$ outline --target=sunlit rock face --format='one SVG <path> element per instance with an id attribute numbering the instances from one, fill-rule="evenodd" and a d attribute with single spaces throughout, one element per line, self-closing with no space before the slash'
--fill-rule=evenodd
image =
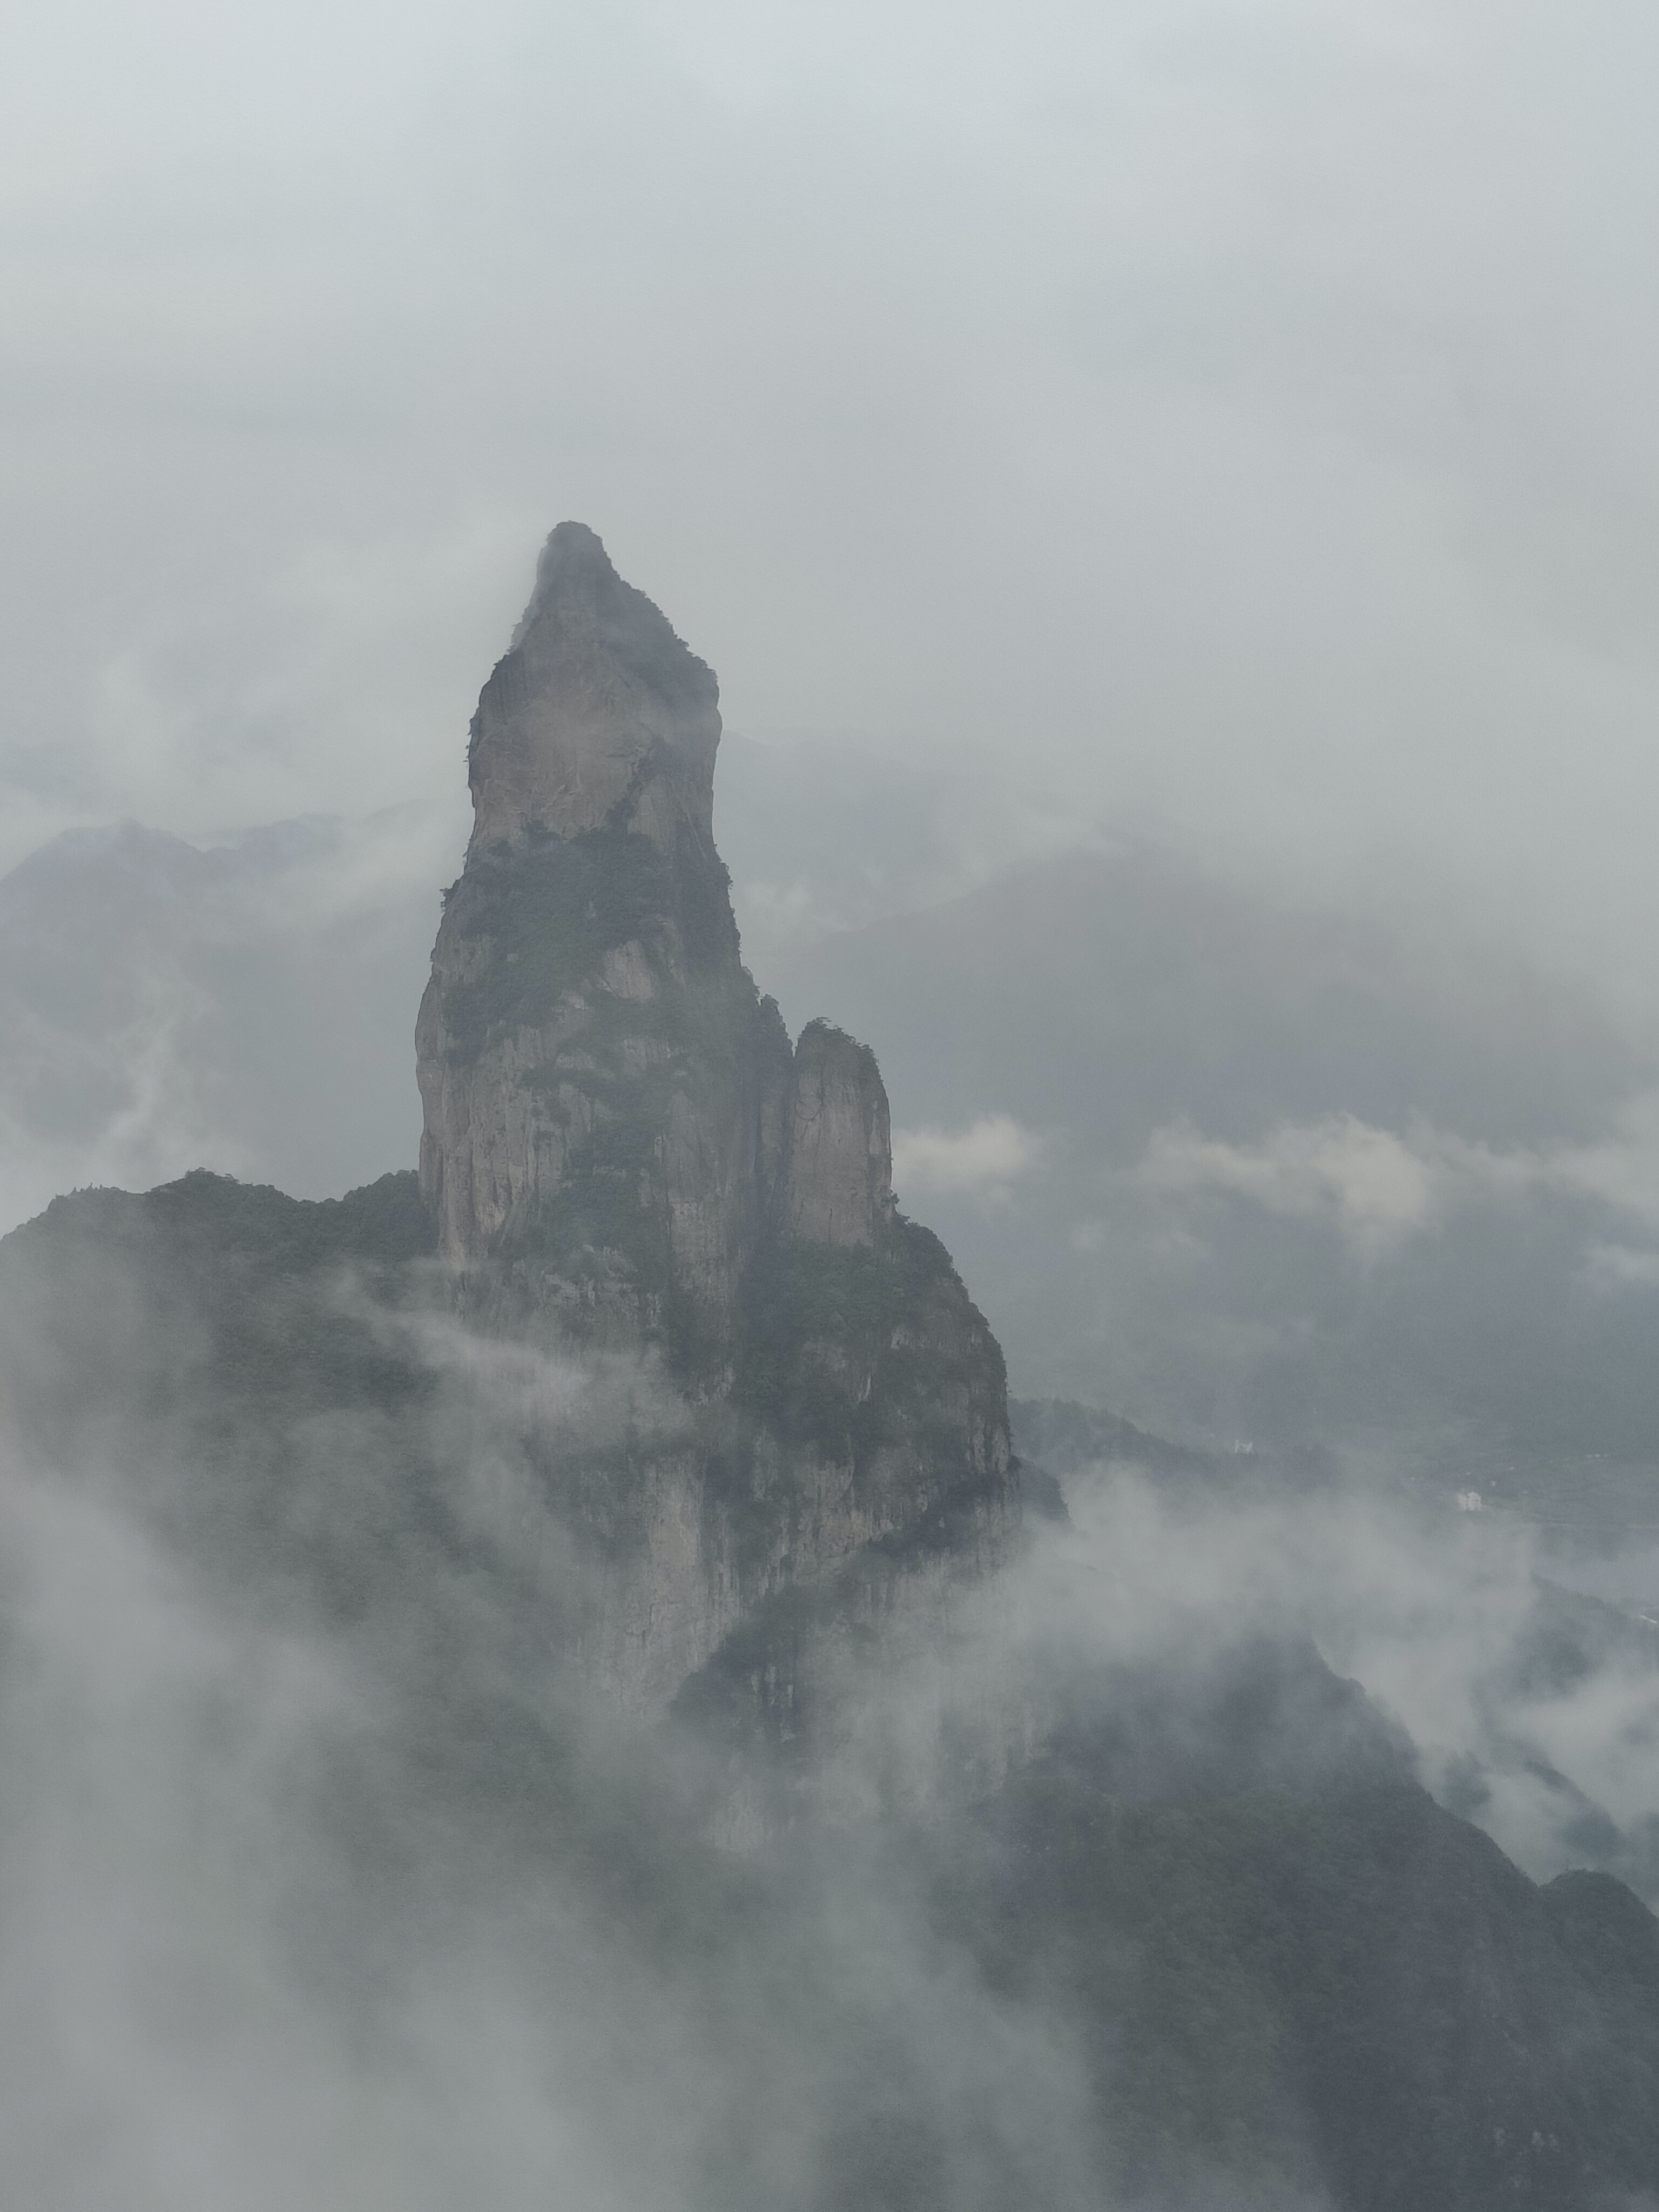
<path id="1" fill-rule="evenodd" d="M 881 1547 L 880 1575 L 862 1577 L 860 1605 L 892 1609 L 910 1546 L 927 1555 L 929 1587 L 1003 1557 L 1018 1525 L 1001 1353 L 937 1241 L 896 1212 L 888 1100 L 872 1054 L 825 1021 L 810 1023 L 796 1047 L 742 964 L 726 872 L 712 842 L 713 773 L 720 727 L 716 680 L 647 599 L 621 580 L 592 532 L 564 523 L 544 550 L 529 610 L 480 697 L 469 758 L 476 822 L 462 877 L 447 895 L 416 1036 L 424 1121 L 419 1178 L 463 1310 L 474 1324 L 653 1366 L 684 1414 L 605 1471 L 555 1454 L 550 1474 L 578 1537 L 593 1540 L 579 1641 L 592 1668 L 633 1711 L 652 1712 L 765 1612 L 765 1698 L 793 1711 L 805 1696 L 812 1629 L 788 1594 L 824 1589 Z"/>

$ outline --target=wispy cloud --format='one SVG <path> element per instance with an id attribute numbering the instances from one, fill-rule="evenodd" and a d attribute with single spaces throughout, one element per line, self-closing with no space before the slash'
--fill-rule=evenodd
<path id="1" fill-rule="evenodd" d="M 1012 1183 L 1030 1171 L 1042 1156 L 1042 1139 L 1006 1114 L 980 1116 L 958 1133 L 929 1127 L 895 1132 L 893 1143 L 895 1179 L 902 1191 L 969 1193 L 988 1198 L 1006 1195 Z"/>
<path id="2" fill-rule="evenodd" d="M 1154 1132 L 1134 1175 L 1142 1189 L 1164 1196 L 1232 1195 L 1283 1216 L 1328 1221 L 1362 1256 L 1379 1256 L 1472 1204 L 1522 1201 L 1554 1193 L 1598 1200 L 1644 1227 L 1659 1228 L 1659 1099 L 1650 1094 L 1629 1106 L 1612 1135 L 1594 1146 L 1498 1148 L 1414 1120 L 1402 1134 L 1343 1113 L 1304 1122 L 1281 1121 L 1256 1143 L 1234 1144 L 1207 1137 L 1184 1118 Z M 1653 1282 L 1656 1267 L 1650 1255 L 1608 1244 L 1601 1273 L 1604 1285 Z"/>
<path id="3" fill-rule="evenodd" d="M 1137 1173 L 1143 1188 L 1160 1194 L 1183 1196 L 1208 1192 L 1241 1196 L 1282 1215 L 1333 1219 L 1353 1244 L 1367 1250 L 1386 1249 L 1430 1221 L 1436 1196 L 1429 1164 L 1409 1144 L 1344 1113 L 1308 1123 L 1281 1123 L 1258 1146 L 1237 1146 L 1205 1137 L 1189 1121 L 1178 1121 L 1154 1132 Z"/>

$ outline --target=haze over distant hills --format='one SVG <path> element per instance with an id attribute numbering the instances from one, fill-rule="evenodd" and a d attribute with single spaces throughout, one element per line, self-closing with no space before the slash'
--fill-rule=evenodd
<path id="1" fill-rule="evenodd" d="M 358 823 L 319 817 L 246 831 L 206 849 L 131 822 L 65 835 L 0 878 L 0 1012 L 12 1045 L 0 1067 L 0 1209 L 8 1223 L 36 1212 L 56 1191 L 98 1182 L 143 1188 L 203 1164 L 320 1197 L 372 1178 L 413 1144 L 419 1121 L 410 1085 L 409 997 L 423 981 L 436 908 L 436 855 L 419 820 L 392 815 Z"/>
<path id="2" fill-rule="evenodd" d="M 781 954 L 773 977 L 787 1006 L 833 996 L 878 1043 L 906 1127 L 938 1133 L 898 1152 L 901 1183 L 920 1189 L 988 1291 L 1017 1376 L 1061 1395 L 1099 1395 L 1154 1427 L 1195 1424 L 1216 1436 L 1325 1437 L 1386 1423 L 1397 1431 L 1496 1422 L 1619 1452 L 1659 1450 L 1659 1405 L 1644 1351 L 1656 1275 L 1651 1061 L 1583 995 L 1490 947 L 1415 943 L 1373 921 L 1301 908 L 1220 884 L 1168 855 L 1143 848 L 1040 861 L 933 911 L 889 920 Z"/>
<path id="3" fill-rule="evenodd" d="M 1650 1058 L 1578 989 L 1493 946 L 1443 940 L 1231 884 L 1141 841 L 1064 848 L 1052 809 L 890 767 L 854 745 L 769 748 L 727 739 L 716 814 L 747 959 L 796 1025 L 830 1006 L 875 1042 L 893 1093 L 900 1194 L 925 1204 L 978 1282 L 1022 1391 L 1107 1401 L 1148 1425 L 1218 1441 L 1415 1431 L 1436 1462 L 1493 1461 L 1521 1431 L 1554 1448 L 1638 1456 L 1659 1449 L 1659 1391 L 1645 1348 L 1659 1291 Z M 57 1188 L 94 1180 L 143 1186 L 200 1162 L 322 1196 L 393 1165 L 396 1129 L 412 1130 L 406 1006 L 423 973 L 434 910 L 428 830 L 397 817 L 255 831 L 206 852 L 135 826 L 62 839 L 0 881 L 0 1001 L 24 1048 L 7 1059 L 8 1212 L 19 1218 Z"/>

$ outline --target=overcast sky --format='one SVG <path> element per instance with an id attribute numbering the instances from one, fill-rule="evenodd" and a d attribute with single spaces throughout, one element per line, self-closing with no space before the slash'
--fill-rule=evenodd
<path id="1" fill-rule="evenodd" d="M 527 592 L 535 547 L 555 519 L 582 517 L 720 673 L 729 726 L 761 738 L 830 731 L 1027 779 L 1076 812 L 1156 828 L 1210 853 L 1354 881 L 1454 872 L 1562 954 L 1659 984 L 1654 606 L 1659 579 L 1655 85 L 1659 15 L 1626 0 L 906 0 L 788 6 L 694 0 L 68 0 L 9 12 L 0 52 L 1 866 L 66 824 L 128 814 L 177 831 L 416 801 L 459 855 L 465 720 Z"/>

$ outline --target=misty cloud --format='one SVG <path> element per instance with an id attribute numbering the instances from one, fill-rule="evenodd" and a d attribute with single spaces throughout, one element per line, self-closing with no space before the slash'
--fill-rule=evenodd
<path id="1" fill-rule="evenodd" d="M 1258 1144 L 1231 1144 L 1207 1138 L 1186 1121 L 1154 1131 L 1134 1176 L 1141 1189 L 1155 1196 L 1181 1199 L 1208 1194 L 1240 1197 L 1281 1216 L 1331 1222 L 1358 1255 L 1373 1258 L 1394 1252 L 1415 1233 L 1443 1225 L 1460 1208 L 1519 1203 L 1549 1194 L 1589 1199 L 1659 1229 L 1659 1100 L 1649 1095 L 1622 1109 L 1617 1134 L 1597 1145 L 1542 1149 L 1501 1149 L 1413 1121 L 1403 1136 L 1342 1113 L 1307 1123 L 1280 1122 Z M 1650 1279 L 1648 1255 L 1623 1255 L 1618 1246 L 1597 1244 L 1586 1261 L 1589 1275 L 1607 1285 Z"/>
<path id="2" fill-rule="evenodd" d="M 946 1642 L 844 1659 L 844 1723 L 824 1784 L 841 1822 L 831 1849 L 783 1857 L 787 1918 L 758 1880 L 751 1935 L 720 1919 L 690 1949 L 653 1953 L 578 1855 L 501 1850 L 488 1775 L 476 1805 L 437 1789 L 447 1757 L 391 1617 L 346 1633 L 212 1589 L 102 1490 L 26 1480 L 14 1455 L 0 1472 L 9 1557 L 0 1737 L 16 1782 L 0 1836 L 0 1891 L 28 1941 L 13 1948 L 0 2044 L 27 2103 L 0 2160 L 22 2198 L 95 2212 L 113 2187 L 141 2212 L 193 2203 L 437 2212 L 481 2199 L 506 2211 L 568 2195 L 617 2212 L 701 2212 L 712 2204 L 821 2204 L 836 2172 L 821 2164 L 843 2100 L 859 2114 L 854 2141 L 889 2126 L 954 2146 L 951 2203 L 989 2208 L 1017 2172 L 1025 2203 L 1097 2208 L 1101 2163 L 1077 2048 L 1062 2021 L 1007 2003 L 929 1926 L 925 1891 L 873 1838 L 895 1794 L 946 1843 L 956 1815 L 937 1791 L 977 1737 L 991 1772 L 1021 1722 L 1009 1690 L 1103 1668 L 1126 1698 L 1123 1757 L 1150 1782 L 1182 1755 L 1188 1695 L 1254 1635 L 1308 1636 L 1410 1734 L 1425 1771 L 1539 1878 L 1583 1859 L 1583 1808 L 1601 1808 L 1613 1861 L 1638 1881 L 1659 1880 L 1641 1842 L 1659 1804 L 1659 1666 L 1616 1651 L 1567 1684 L 1529 1679 L 1522 1663 L 1540 1603 L 1532 1539 L 1515 1528 L 1435 1525 L 1360 1498 L 1182 1499 L 1122 1467 L 1073 1475 L 1071 1529 L 1045 1537 L 1006 1588 L 963 1598 Z M 697 1858 L 665 1769 L 638 1802 L 628 1759 L 574 1751 L 559 1786 L 601 1832 L 651 1804 L 665 1849 Z M 439 1609 L 437 1649 L 492 1698 L 518 1699 L 489 1592 L 476 1580 L 422 1591 Z M 596 1406 L 605 1379 L 520 1367 L 520 1387 L 557 1422 L 574 1390 Z M 876 2050 L 902 2093 L 885 2099 L 860 2050 Z M 453 1342 L 434 1346 L 446 1376 L 470 1357 Z M 1217 2203 L 1255 2203 L 1215 2174 Z M 1320 1755 L 1269 1741 L 1272 1757 Z"/>
<path id="3" fill-rule="evenodd" d="M 1097 2125 L 1068 2026 L 1000 2001 L 964 1951 L 933 1931 L 915 1880 L 870 1822 L 769 1865 L 718 1856 L 700 1833 L 697 1774 L 583 1684 L 548 1633 L 546 1564 L 570 1552 L 544 1479 L 550 1455 L 685 1413 L 629 1361 L 551 1357 L 463 1331 L 436 1306 L 383 1310 L 348 1281 L 336 1309 L 413 1356 L 424 1377 L 418 1428 L 316 1407 L 219 1428 L 205 1457 L 183 1435 L 208 1389 L 176 1329 L 157 1338 L 186 1395 L 173 1418 L 111 1436 L 85 1421 L 70 1457 L 36 1469 L 10 1437 L 0 1451 L 1 1747 L 12 1784 L 0 1822 L 0 1892 L 14 1935 L 0 2006 L 0 2048 L 20 2103 L 0 2149 L 0 2188 L 20 2202 L 92 2212 L 107 2204 L 441 2212 L 574 2202 L 621 2212 L 715 2212 L 866 2202 L 858 2176 L 923 2160 L 957 2204 L 992 2212 L 1007 2196 L 1078 2212 L 1098 2204 Z M 459 1418 L 459 1549 L 448 1549 L 414 1462 Z M 285 1476 L 261 1504 L 259 1462 L 276 1446 Z"/>
<path id="4" fill-rule="evenodd" d="M 1659 1289 L 1659 1253 L 1650 1249 L 1638 1249 L 1614 1243 L 1595 1243 L 1588 1249 L 1582 1270 L 1583 1279 L 1591 1289 L 1613 1294 L 1621 1291 Z"/>
<path id="5" fill-rule="evenodd" d="M 1431 1218 L 1433 1198 L 1429 1167 L 1417 1152 L 1389 1132 L 1369 1127 L 1347 1114 L 1308 1125 L 1282 1124 L 1260 1146 L 1234 1146 L 1206 1139 L 1189 1125 L 1178 1124 L 1154 1133 L 1137 1174 L 1142 1188 L 1156 1194 L 1181 1196 L 1211 1191 L 1245 1197 L 1274 1212 L 1297 1216 L 1331 1216 L 1358 1250 L 1386 1250 Z"/>
<path id="6" fill-rule="evenodd" d="M 114 1498 L 29 1479 L 9 1454 L 0 1466 L 0 1503 L 9 1540 L 8 1665 L 0 1688 L 0 1741 L 15 1790 L 0 1839 L 0 1887 L 10 1932 L 0 2034 L 16 2102 L 0 2163 L 9 2197 L 76 2212 L 102 2207 L 370 2208 L 527 2207 L 562 2191 L 617 2212 L 684 2202 L 675 2169 L 700 2071 L 672 1991 L 597 1918 L 574 1884 L 549 1897 L 498 1866 L 471 1885 L 455 1879 L 469 1850 L 468 1821 L 419 1786 L 403 1746 L 404 1681 L 373 1645 L 232 1601 L 179 1564 Z M 652 2124 L 620 2124 L 605 2074 L 654 2081 Z M 476 1832 L 469 1840 L 481 1875 L 491 1852 Z"/>
<path id="7" fill-rule="evenodd" d="M 405 11 L 392 53 L 378 0 L 339 8 L 250 6 L 226 25 L 191 7 L 33 17 L 8 80 L 0 192 L 6 276 L 7 862 L 66 826 L 127 813 L 191 836 L 245 821 L 416 802 L 457 815 L 453 772 L 480 667 L 516 612 L 516 578 L 554 514 L 585 514 L 720 669 L 732 725 L 761 738 L 811 727 L 857 736 L 945 781 L 1006 774 L 1061 793 L 1073 821 L 1126 820 L 1271 879 L 1439 890 L 1597 966 L 1645 1005 L 1653 916 L 1644 838 L 1655 672 L 1642 623 L 1659 554 L 1642 489 L 1653 474 L 1650 286 L 1651 21 L 1626 0 L 1601 0 L 1571 28 L 1548 11 L 1202 5 L 775 11 L 723 4 Z M 763 872 L 793 929 L 793 890 Z"/>
<path id="8" fill-rule="evenodd" d="M 1130 1454 L 1121 1465 L 1075 1469 L 1067 1479 L 1071 1528 L 1046 1536 L 994 1633 L 998 1638 L 1057 1635 L 1102 1662 L 1170 1666 L 1254 1632 L 1309 1636 L 1336 1674 L 1354 1679 L 1410 1738 L 1425 1783 L 1488 1830 L 1508 1854 L 1540 1880 L 1586 1860 L 1594 1809 L 1604 1816 L 1600 1850 L 1651 1900 L 1659 1899 L 1659 1637 L 1592 1601 L 1578 1614 L 1554 1577 L 1577 1573 L 1536 1529 L 1504 1514 L 1460 1515 L 1450 1499 L 1429 1512 L 1376 1481 L 1291 1497 L 1252 1483 L 1249 1455 L 1239 1463 L 1232 1487 L 1173 1484 L 1138 1469 Z"/>
<path id="9" fill-rule="evenodd" d="M 990 1200 L 1007 1196 L 1013 1184 L 1036 1165 L 1042 1154 L 1042 1140 L 1006 1114 L 981 1116 L 957 1134 L 933 1128 L 896 1129 L 892 1137 L 895 1182 L 902 1194 L 911 1191 L 922 1195 L 944 1191 L 972 1194 Z"/>
<path id="10" fill-rule="evenodd" d="M 26 1273 L 9 1278 L 8 1354 L 40 1376 L 46 1322 L 114 1355 L 66 1409 L 49 1468 L 9 1442 L 0 1462 L 5 1559 L 0 1740 L 16 1784 L 0 1819 L 0 1887 L 21 1942 L 0 2010 L 0 2052 L 30 2096 L 0 2162 L 23 2201 L 155 2206 L 525 2208 L 562 2193 L 617 2212 L 764 2212 L 867 2203 L 880 2175 L 921 2170 L 969 2212 L 1012 2203 L 1098 2212 L 1118 2146 L 1100 2118 L 1119 2060 L 1060 2005 L 1014 1994 L 934 1903 L 939 1872 L 981 1849 L 981 1818 L 1060 1711 L 1104 1710 L 1126 1802 L 1210 1786 L 1211 1765 L 1304 1789 L 1334 1773 L 1418 1771 L 1540 1877 L 1589 1856 L 1659 1893 L 1659 1654 L 1608 1607 L 1553 1616 L 1539 1537 L 1500 1513 L 1467 1517 L 1354 1489 L 1284 1490 L 1253 1455 L 1173 1482 L 1121 1466 L 1067 1468 L 1070 1525 L 1036 1528 L 1024 1557 L 993 1581 L 923 1575 L 924 1600 L 854 1635 L 827 1621 L 816 1797 L 790 1780 L 793 1834 L 738 1860 L 710 1850 L 707 1826 L 739 1771 L 725 1738 L 692 1754 L 586 1688 L 564 1646 L 565 1601 L 608 1573 L 562 1518 L 557 1471 L 567 1455 L 672 1444 L 687 1412 L 647 1361 L 547 1352 L 465 1328 L 426 1261 L 386 1302 L 366 1276 L 320 1285 L 327 1364 L 282 1367 L 296 1310 L 280 1278 L 235 1342 L 252 1396 L 221 1395 L 140 1243 L 133 1276 L 94 1248 L 86 1297 L 38 1308 Z M 1320 2204 L 1312 2179 L 1250 2187 L 1200 2154 L 1183 2183 L 1133 2196 L 1139 2206 Z M 103 1400 L 142 1331 L 155 1413 L 112 1423 Z M 1273 1692 L 1248 1743 L 1215 1740 L 1239 1680 Z M 374 1350 L 367 1397 L 330 1402 L 357 1330 Z"/>

